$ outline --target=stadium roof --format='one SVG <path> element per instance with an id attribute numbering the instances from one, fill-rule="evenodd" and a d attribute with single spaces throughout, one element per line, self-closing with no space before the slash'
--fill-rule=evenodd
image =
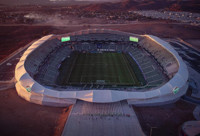
<path id="1" fill-rule="evenodd" d="M 188 72 L 187 67 L 181 58 L 175 50 L 166 42 L 155 36 L 148 35 L 144 35 L 141 37 L 145 37 L 156 42 L 164 48 L 175 57 L 179 65 L 179 70 L 171 80 L 165 84 L 155 89 L 150 90 L 146 91 L 145 90 L 138 92 L 134 92 L 111 90 L 88 90 L 76 91 L 72 90 L 64 91 L 59 91 L 54 88 L 49 88 L 42 85 L 35 81 L 26 70 L 26 68 L 24 64 L 27 58 L 30 54 L 32 52 L 37 48 L 41 46 L 44 42 L 57 36 L 52 35 L 48 35 L 40 39 L 32 44 L 24 53 L 16 67 L 15 71 L 16 85 L 16 89 L 19 95 L 28 101 L 35 103 L 54 106 L 64 106 L 75 103 L 77 99 L 78 99 L 90 102 L 106 103 L 119 101 L 124 100 L 128 100 L 128 104 L 143 105 L 149 105 L 162 104 L 174 101 L 181 97 L 184 93 L 185 94 L 188 86 L 187 82 L 188 78 Z M 101 30 L 91 30 L 85 31 L 85 30 L 80 32 L 82 33 L 99 32 L 103 31 L 109 33 L 120 33 L 119 31 L 115 31 L 107 30 L 109 31 Z M 173 92 L 174 88 L 179 88 L 179 92 L 175 93 Z M 129 35 L 129 33 L 121 32 L 124 34 Z M 27 92 L 27 88 L 32 90 Z M 72 33 L 73 35 L 77 33 Z"/>

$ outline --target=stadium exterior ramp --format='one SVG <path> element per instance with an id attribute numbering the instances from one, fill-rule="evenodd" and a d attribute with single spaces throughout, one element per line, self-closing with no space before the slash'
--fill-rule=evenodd
<path id="1" fill-rule="evenodd" d="M 175 50 L 166 42 L 157 37 L 149 35 L 143 35 L 141 36 L 151 40 L 155 42 L 161 46 L 165 49 L 171 54 L 172 54 L 178 63 L 179 66 L 178 71 L 167 83 L 158 87 L 150 89 L 145 89 L 145 88 L 141 91 L 137 91 L 103 90 L 79 90 L 77 91 L 73 90 L 59 91 L 55 88 L 51 88 L 44 86 L 40 84 L 31 77 L 31 73 L 27 72 L 27 69 L 25 63 L 29 55 L 36 49 L 43 45 L 45 42 L 54 37 L 54 35 L 49 35 L 40 39 L 31 45 L 25 52 L 18 63 L 15 70 L 16 88 L 18 95 L 30 102 L 45 105 L 61 107 L 70 105 L 75 104 L 77 99 L 86 101 L 90 102 L 101 103 L 108 103 L 115 102 L 123 100 L 127 100 L 129 104 L 138 105 L 136 106 L 156 105 L 165 104 L 173 102 L 177 100 L 186 93 L 188 86 L 188 72 L 187 67 L 181 58 Z M 174 94 L 173 90 L 178 88 L 178 92 Z M 125 33 L 129 35 L 131 33 Z"/>

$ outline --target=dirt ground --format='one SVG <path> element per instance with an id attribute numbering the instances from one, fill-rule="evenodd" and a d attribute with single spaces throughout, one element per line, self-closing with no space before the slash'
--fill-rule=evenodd
<path id="1" fill-rule="evenodd" d="M 48 26 L 40 25 L 42 26 L 30 25 L 20 25 L 6 26 L 0 25 L 0 61 L 5 58 L 17 49 L 24 46 L 30 42 L 41 37 L 45 35 L 52 34 L 61 34 L 84 29 L 93 28 L 99 28 L 119 30 L 139 34 L 150 34 L 162 37 L 168 38 L 172 38 L 179 37 L 183 39 L 200 39 L 200 28 L 198 27 L 176 24 L 162 23 L 156 22 L 148 23 L 120 25 L 109 25 L 103 26 L 99 25 L 69 26 Z M 9 135 L 24 136 L 43 136 L 60 135 L 61 133 L 70 110 L 70 107 L 68 111 L 67 108 L 59 108 L 42 106 L 30 103 L 19 97 L 18 96 L 14 88 L 11 89 L 0 91 L 0 134 L 5 136 Z M 194 106 L 187 103 L 181 101 L 173 105 L 169 105 L 164 107 L 156 107 L 134 108 L 137 114 L 145 133 L 149 134 L 150 130 L 150 127 L 159 127 L 152 130 L 152 135 L 164 135 L 169 136 L 177 135 L 178 131 L 178 127 L 185 121 L 194 119 L 192 113 Z M 200 45 L 195 45 L 199 48 Z M 156 109 L 159 112 L 155 112 Z"/>
<path id="2" fill-rule="evenodd" d="M 70 107 L 62 108 L 51 107 L 38 105 L 28 102 L 18 96 L 14 87 L 13 89 L 11 89 L 0 91 L 0 135 L 5 136 L 53 136 L 57 136 L 61 135 L 65 122 L 71 109 L 71 105 Z"/>
<path id="3" fill-rule="evenodd" d="M 186 42 L 192 45 L 193 46 L 195 47 L 193 48 L 198 48 L 196 49 L 200 51 L 200 38 L 198 39 L 190 39 L 186 40 Z"/>
<path id="4" fill-rule="evenodd" d="M 147 136 L 151 135 L 152 136 L 177 136 L 180 128 L 183 123 L 190 120 L 195 120 L 195 118 L 193 116 L 193 111 L 195 107 L 195 105 L 188 103 L 182 100 L 179 100 L 179 101 L 173 104 L 165 105 L 166 106 L 148 107 L 133 107 L 136 113 L 142 128 L 144 132 Z"/>

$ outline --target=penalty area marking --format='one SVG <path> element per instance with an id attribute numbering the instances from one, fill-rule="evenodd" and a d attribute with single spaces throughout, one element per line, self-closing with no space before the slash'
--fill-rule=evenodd
<path id="1" fill-rule="evenodd" d="M 123 60 L 129 72 L 129 73 L 131 76 L 133 83 L 136 84 L 132 74 L 127 64 L 123 55 L 122 56 Z"/>

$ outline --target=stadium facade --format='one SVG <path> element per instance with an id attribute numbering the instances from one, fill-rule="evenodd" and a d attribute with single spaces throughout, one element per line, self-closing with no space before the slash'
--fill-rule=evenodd
<path id="1" fill-rule="evenodd" d="M 98 29 L 91 29 L 87 30 L 84 30 L 61 35 L 50 35 L 43 37 L 31 45 L 25 52 L 18 63 L 15 70 L 16 88 L 18 95 L 30 102 L 43 105 L 58 106 L 60 107 L 75 104 L 78 99 L 85 101 L 99 103 L 108 103 L 126 100 L 130 104 L 138 106 L 158 105 L 170 103 L 177 101 L 180 97 L 186 93 L 188 86 L 188 71 L 186 65 L 176 51 L 166 42 L 156 36 L 148 35 L 140 35 L 112 30 Z M 68 82 L 66 85 L 59 85 L 57 82 L 57 78 L 59 74 L 59 70 L 64 61 L 72 59 L 70 55 L 73 51 L 98 53 L 107 52 L 124 52 L 134 61 L 130 63 L 130 68 L 132 64 L 139 82 L 142 84 L 139 86 L 120 86 L 114 84 L 107 86 L 104 80 L 98 80 L 98 82 L 84 83 L 80 82 L 80 85 L 75 85 Z M 142 74 L 143 75 L 138 75 L 136 64 Z M 69 67 L 67 72 L 71 73 L 71 67 Z M 70 65 L 76 65 L 73 63 L 66 63 Z M 140 81 L 144 79 L 144 82 Z"/>

